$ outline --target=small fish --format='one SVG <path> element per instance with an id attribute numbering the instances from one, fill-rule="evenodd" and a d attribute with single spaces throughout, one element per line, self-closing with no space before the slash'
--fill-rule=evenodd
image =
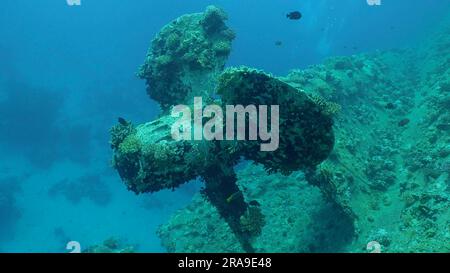
<path id="1" fill-rule="evenodd" d="M 118 117 L 118 121 L 121 125 L 126 126 L 129 124 L 124 118 L 120 117 Z"/>
<path id="2" fill-rule="evenodd" d="M 253 200 L 249 202 L 249 205 L 254 206 L 255 206 L 259 207 L 260 205 L 260 203 L 258 201 L 254 200 Z"/>
<path id="3" fill-rule="evenodd" d="M 289 19 L 292 20 L 298 20 L 302 18 L 302 14 L 298 11 L 294 11 L 289 13 L 285 16 Z"/>
<path id="4" fill-rule="evenodd" d="M 226 200 L 227 203 L 231 203 L 232 202 L 240 196 L 243 194 L 239 191 L 238 191 L 234 193 L 229 196 Z"/>
<path id="5" fill-rule="evenodd" d="M 450 129 L 450 124 L 442 123 L 443 124 L 439 124 L 435 127 L 438 129 L 444 131 L 449 131 Z"/>
<path id="6" fill-rule="evenodd" d="M 401 127 L 405 126 L 406 125 L 410 122 L 410 119 L 406 118 L 403 119 L 398 122 L 398 126 Z"/>
<path id="7" fill-rule="evenodd" d="M 395 104 L 394 104 L 390 102 L 386 104 L 385 107 L 385 108 L 390 110 L 395 109 Z"/>
<path id="8" fill-rule="evenodd" d="M 275 45 L 278 46 L 282 46 L 282 41 L 275 41 Z"/>

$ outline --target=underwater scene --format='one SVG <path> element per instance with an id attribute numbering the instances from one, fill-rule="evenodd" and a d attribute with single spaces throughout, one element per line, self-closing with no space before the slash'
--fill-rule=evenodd
<path id="1" fill-rule="evenodd" d="M 0 7 L 0 253 L 337 253 L 450 253 L 450 0 L 132 0 L 1 0 Z"/>

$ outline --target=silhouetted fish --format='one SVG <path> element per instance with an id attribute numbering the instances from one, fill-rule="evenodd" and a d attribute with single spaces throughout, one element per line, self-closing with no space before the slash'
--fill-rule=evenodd
<path id="1" fill-rule="evenodd" d="M 450 129 L 450 124 L 445 124 L 445 123 L 443 124 L 439 124 L 435 127 L 438 129 L 444 131 L 449 131 Z"/>
<path id="2" fill-rule="evenodd" d="M 280 41 L 276 41 L 275 44 L 277 46 L 281 46 L 282 44 L 282 42 Z"/>
<path id="3" fill-rule="evenodd" d="M 387 109 L 391 109 L 389 110 L 395 109 L 395 104 L 394 104 L 390 102 L 386 104 L 385 107 Z"/>
<path id="4" fill-rule="evenodd" d="M 229 196 L 226 200 L 227 203 L 231 203 L 235 200 L 239 198 L 242 198 L 242 192 L 238 191 L 234 193 Z"/>
<path id="5" fill-rule="evenodd" d="M 124 118 L 120 117 L 118 117 L 118 121 L 121 125 L 126 126 L 128 125 L 128 123 Z"/>
<path id="6" fill-rule="evenodd" d="M 293 20 L 298 20 L 302 18 L 302 14 L 298 11 L 294 11 L 292 12 L 291 12 L 286 15 L 288 19 Z"/>
<path id="7" fill-rule="evenodd" d="M 410 122 L 410 119 L 406 118 L 404 119 L 403 119 L 398 122 L 398 126 L 401 127 L 405 126 L 406 125 Z"/>

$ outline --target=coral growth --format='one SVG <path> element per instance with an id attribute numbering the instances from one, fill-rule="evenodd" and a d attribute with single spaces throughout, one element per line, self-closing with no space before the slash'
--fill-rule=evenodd
<path id="1" fill-rule="evenodd" d="M 214 90 L 214 83 L 217 76 L 222 70 L 231 51 L 231 43 L 234 38 L 234 33 L 226 25 L 227 16 L 222 10 L 214 6 L 209 6 L 204 13 L 192 14 L 181 16 L 163 28 L 153 41 L 145 62 L 141 67 L 138 73 L 139 77 L 146 80 L 150 97 L 160 103 L 163 110 L 167 110 L 171 105 L 186 104 L 196 95 L 207 95 Z"/>
<path id="2" fill-rule="evenodd" d="M 186 140 L 174 141 L 171 130 L 176 120 L 168 115 L 162 115 L 159 119 L 135 127 L 129 122 L 119 118 L 119 123 L 111 131 L 111 146 L 114 151 L 113 164 L 129 189 L 137 193 L 153 192 L 168 188 L 173 189 L 200 176 L 205 183 L 205 187 L 202 192 L 205 198 L 215 207 L 236 236 L 245 251 L 254 252 L 251 241 L 261 233 L 264 220 L 259 208 L 248 204 L 236 183 L 237 179 L 233 168 L 241 157 L 263 164 L 271 172 L 279 171 L 285 174 L 302 169 L 313 168 L 327 157 L 333 148 L 334 136 L 332 129 L 333 121 L 325 105 L 316 103 L 306 94 L 272 76 L 250 68 L 236 68 L 227 70 L 218 76 L 222 70 L 234 37 L 225 24 L 226 16 L 220 9 L 210 6 L 205 13 L 182 16 L 164 28 L 153 42 L 151 50 L 139 75 L 147 80 L 149 94 L 160 103 L 163 110 L 168 110 L 170 106 L 191 101 L 194 96 L 205 95 L 206 100 L 212 101 L 211 96 L 215 85 L 222 104 L 271 105 L 280 105 L 280 115 L 281 133 L 278 149 L 272 154 L 260 151 L 261 141 L 231 142 Z"/>
<path id="3" fill-rule="evenodd" d="M 329 234 L 338 230 L 321 223 L 323 217 L 317 218 L 316 234 L 305 236 L 302 232 L 313 227 L 309 223 L 297 224 L 308 205 L 304 204 L 292 207 L 298 201 L 299 191 L 303 194 L 309 192 L 307 188 L 285 190 L 292 181 L 305 181 L 295 172 L 281 180 L 275 178 L 276 174 L 268 174 L 249 166 L 238 172 L 238 183 L 243 189 L 246 197 L 260 201 L 263 214 L 270 219 L 253 245 L 259 251 L 279 252 L 324 251 L 343 251 L 356 252 L 367 251 L 366 245 L 373 240 L 381 244 L 383 252 L 448 252 L 450 217 L 449 187 L 450 183 L 450 139 L 446 133 L 449 128 L 449 73 L 448 58 L 450 51 L 448 47 L 449 29 L 445 28 L 433 38 L 416 48 L 332 58 L 322 64 L 303 70 L 295 70 L 281 80 L 305 92 L 314 100 L 315 96 L 331 102 L 341 106 L 340 114 L 335 117 L 335 129 L 336 141 L 333 153 L 319 168 L 320 172 L 307 174 L 310 183 L 318 185 L 325 199 L 334 205 L 333 218 L 341 214 L 340 233 Z M 191 229 L 193 224 L 212 211 L 207 205 L 195 200 L 191 206 L 175 215 L 159 232 L 164 244 L 178 252 L 193 250 L 197 252 L 210 251 L 242 251 L 235 240 L 226 236 L 228 231 L 222 226 L 210 227 L 216 220 L 212 215 L 204 225 L 206 232 L 188 233 L 183 242 L 175 243 L 180 238 L 179 234 Z M 328 249 L 318 242 L 333 242 L 345 234 L 347 239 Z M 410 119 L 408 126 L 399 127 L 399 120 Z M 224 243 L 213 243 L 214 238 L 227 238 Z M 275 201 L 277 195 L 283 195 L 283 202 Z"/>
<path id="4" fill-rule="evenodd" d="M 242 154 L 245 158 L 262 164 L 271 172 L 280 171 L 286 173 L 315 166 L 327 158 L 334 145 L 334 135 L 332 130 L 333 120 L 322 106 L 311 100 L 309 96 L 274 77 L 254 69 L 243 67 L 227 69 L 220 77 L 217 91 L 222 97 L 223 105 L 279 105 L 280 113 L 279 112 L 280 136 L 278 149 L 270 153 L 262 151 L 258 142 L 247 141 L 238 143 Z"/>
<path id="5" fill-rule="evenodd" d="M 125 244 L 124 242 L 116 238 L 110 238 L 106 240 L 101 244 L 92 246 L 83 251 L 83 253 L 132 253 L 136 252 L 136 247 L 134 246 Z"/>
<path id="6" fill-rule="evenodd" d="M 450 214 L 449 201 L 450 139 L 446 133 L 450 129 L 449 100 L 448 27 L 417 48 L 331 58 L 322 64 L 302 70 L 294 70 L 285 77 L 277 78 L 260 71 L 245 67 L 222 70 L 234 35 L 225 25 L 226 16 L 218 9 L 211 7 L 204 13 L 183 16 L 165 27 L 153 42 L 140 76 L 146 79 L 150 96 L 159 102 L 165 112 L 159 119 L 136 127 L 135 131 L 120 133 L 123 128 L 115 131 L 119 138 L 113 135 L 114 165 L 129 188 L 137 193 L 173 188 L 200 176 L 206 186 L 189 207 L 180 211 L 158 231 L 163 243 L 170 252 L 265 251 L 297 252 L 302 251 L 365 251 L 370 240 L 377 240 L 387 252 L 429 251 L 448 252 Z M 197 95 L 208 99 L 212 93 L 215 86 L 220 104 L 280 104 L 280 145 L 277 151 L 265 154 L 259 151 L 259 141 L 236 142 L 172 141 L 169 128 L 175 121 L 166 114 L 171 105 L 182 103 L 187 104 Z M 257 163 L 235 171 L 234 167 L 241 157 Z"/>

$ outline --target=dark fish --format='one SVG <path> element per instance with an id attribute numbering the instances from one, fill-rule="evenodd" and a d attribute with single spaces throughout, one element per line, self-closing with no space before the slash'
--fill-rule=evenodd
<path id="1" fill-rule="evenodd" d="M 277 46 L 281 46 L 282 44 L 282 42 L 280 41 L 276 41 L 275 44 Z"/>
<path id="2" fill-rule="evenodd" d="M 249 202 L 249 205 L 256 206 L 258 206 L 259 208 L 260 204 L 258 201 L 254 200 L 253 200 Z"/>
<path id="3" fill-rule="evenodd" d="M 229 196 L 226 200 L 227 203 L 231 203 L 237 199 L 242 197 L 242 193 L 239 191 L 238 191 L 234 193 Z"/>
<path id="4" fill-rule="evenodd" d="M 442 123 L 444 124 L 439 124 L 435 127 L 438 129 L 444 131 L 449 131 L 450 129 L 450 124 L 448 124 Z"/>
<path id="5" fill-rule="evenodd" d="M 302 14 L 298 11 L 294 11 L 292 12 L 291 12 L 286 15 L 288 19 L 293 20 L 298 20 L 302 18 Z"/>
<path id="6" fill-rule="evenodd" d="M 389 110 L 395 109 L 395 104 L 394 104 L 390 102 L 386 104 L 385 107 L 387 109 L 391 109 Z"/>
<path id="7" fill-rule="evenodd" d="M 404 119 L 403 119 L 398 122 L 398 126 L 401 127 L 405 126 L 406 125 L 410 122 L 410 119 L 406 118 Z"/>
<path id="8" fill-rule="evenodd" d="M 121 125 L 126 126 L 128 125 L 128 123 L 124 118 L 120 117 L 119 116 L 118 121 Z"/>

